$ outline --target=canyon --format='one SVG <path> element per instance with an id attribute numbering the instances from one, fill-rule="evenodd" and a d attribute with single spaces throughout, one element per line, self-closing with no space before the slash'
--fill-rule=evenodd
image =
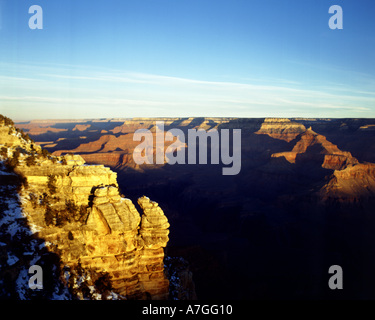
<path id="1" fill-rule="evenodd" d="M 170 286 L 164 262 L 164 251 L 169 239 L 169 223 L 158 203 L 145 196 L 138 197 L 137 208 L 130 199 L 121 194 L 117 181 L 117 174 L 109 168 L 102 165 L 88 165 L 81 156 L 72 154 L 56 157 L 51 155 L 33 142 L 28 135 L 14 127 L 10 119 L 2 117 L 0 121 L 0 187 L 1 191 L 0 204 L 0 248 L 2 252 L 0 263 L 0 297 L 5 298 L 28 299 L 33 298 L 68 299 L 165 300 L 169 298 Z M 27 287 L 27 269 L 34 264 L 42 266 L 44 272 L 47 276 L 44 285 L 48 289 L 38 293 Z M 175 269 L 170 262 L 168 266 L 169 272 L 174 272 L 174 283 L 189 274 L 188 267 Z M 179 298 L 184 292 L 182 285 L 172 293 Z M 186 283 L 191 286 L 192 279 Z"/>
<path id="2" fill-rule="evenodd" d="M 118 186 L 132 200 L 146 195 L 158 202 L 170 224 L 166 254 L 172 257 L 181 257 L 186 260 L 193 275 L 197 296 L 202 299 L 323 298 L 331 299 L 346 298 L 373 298 L 375 278 L 372 271 L 375 266 L 374 251 L 375 219 L 373 213 L 375 202 L 375 181 L 374 176 L 375 150 L 374 119 L 305 119 L 259 118 L 255 119 L 227 118 L 140 118 L 136 119 L 63 120 L 33 121 L 15 124 L 33 138 L 37 144 L 50 151 L 56 156 L 79 155 L 88 163 L 108 166 L 116 173 Z M 154 133 L 156 121 L 164 121 L 166 131 L 176 127 L 186 134 L 188 129 L 242 129 L 241 157 L 242 165 L 241 172 L 234 176 L 222 176 L 220 165 L 182 165 L 157 164 L 139 166 L 134 163 L 132 153 L 138 142 L 133 141 L 132 136 L 136 129 L 147 129 Z M 328 288 L 328 268 L 335 264 L 343 266 L 347 289 L 336 293 Z"/>

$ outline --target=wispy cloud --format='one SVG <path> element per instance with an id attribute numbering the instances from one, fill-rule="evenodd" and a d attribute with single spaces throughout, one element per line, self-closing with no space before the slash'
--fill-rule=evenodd
<path id="1" fill-rule="evenodd" d="M 299 82 L 286 79 L 271 79 L 267 82 L 265 78 L 258 82 L 253 78 L 243 82 L 215 81 L 126 71 L 100 70 L 70 66 L 54 68 L 50 66 L 44 67 L 28 66 L 25 73 L 20 72 L 0 75 L 0 80 L 3 84 L 0 88 L 0 112 L 10 115 L 15 115 L 21 112 L 33 117 L 73 117 L 89 116 L 93 117 L 134 116 L 207 116 L 273 116 L 330 116 L 354 117 L 358 115 L 371 117 L 375 117 L 375 94 L 369 91 L 340 85 L 324 84 L 311 88 L 304 86 Z"/>
<path id="2" fill-rule="evenodd" d="M 46 103 L 56 105 L 62 105 L 83 106 L 81 105 L 89 106 L 93 106 L 93 105 L 106 107 L 111 106 L 125 106 L 129 105 L 134 106 L 163 106 L 174 105 L 174 103 L 167 103 L 164 101 L 137 100 L 133 99 L 127 99 L 105 98 L 58 98 L 52 97 L 30 96 L 17 97 L 7 96 L 0 96 L 0 101 L 7 102 L 12 101 L 10 102 L 30 103 L 28 102 L 37 103 Z"/>

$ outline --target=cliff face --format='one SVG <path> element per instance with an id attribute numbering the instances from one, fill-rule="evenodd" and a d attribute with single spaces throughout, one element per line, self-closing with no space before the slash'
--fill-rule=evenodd
<path id="1" fill-rule="evenodd" d="M 334 173 L 329 181 L 320 191 L 321 198 L 325 200 L 336 199 L 344 201 L 354 202 L 359 201 L 362 199 L 375 199 L 375 164 L 369 163 L 361 164 L 349 165 L 342 170 L 335 170 Z"/>
<path id="2" fill-rule="evenodd" d="M 351 164 L 357 164 L 358 160 L 353 157 L 350 152 L 341 151 L 338 147 L 330 142 L 322 135 L 318 134 L 310 128 L 301 134 L 298 141 L 290 152 L 273 153 L 272 157 L 285 157 L 286 160 L 291 163 L 296 163 L 298 157 L 303 158 L 303 160 L 313 160 L 322 161 L 322 167 L 326 169 L 340 170 Z"/>
<path id="3" fill-rule="evenodd" d="M 260 129 L 255 134 L 266 134 L 273 138 L 283 140 L 289 142 L 293 140 L 300 134 L 306 131 L 305 125 L 295 122 L 288 119 L 274 118 L 267 118 L 263 123 Z"/>
<path id="4" fill-rule="evenodd" d="M 178 273 L 169 270 L 170 261 L 166 261 L 170 284 L 170 297 L 191 296 L 192 289 L 173 294 L 171 288 L 178 288 L 191 279 L 190 271 L 194 273 L 198 297 L 204 299 L 263 299 L 337 298 L 337 292 L 329 290 L 327 284 L 327 269 L 332 264 L 342 265 L 353 287 L 342 290 L 346 298 L 374 298 L 373 286 L 375 262 L 370 244 L 374 243 L 375 228 L 373 212 L 374 200 L 370 171 L 366 171 L 366 161 L 375 162 L 375 135 L 366 128 L 375 123 L 373 119 L 226 119 L 219 123 L 217 119 L 173 119 L 171 124 L 164 129 L 178 128 L 186 132 L 189 128 L 216 126 L 220 129 L 242 129 L 242 171 L 235 177 L 222 177 L 217 166 L 165 166 L 159 170 L 148 170 L 144 173 L 126 169 L 127 163 L 117 168 L 118 181 L 131 199 L 143 194 L 150 195 L 152 199 L 168 205 L 168 218 L 173 228 L 173 239 L 168 246 L 168 254 L 184 257 L 191 264 L 187 271 L 183 262 L 175 261 Z M 72 124 L 59 123 L 55 128 L 69 128 L 68 132 L 42 134 L 34 137 L 44 145 L 51 142 L 57 143 L 48 151 L 73 150 L 81 144 L 99 140 L 101 135 L 113 135 L 118 138 L 122 134 L 132 134 L 136 128 L 151 128 L 155 123 L 155 119 L 115 120 L 100 121 L 82 121 Z M 123 145 L 111 146 L 112 142 L 122 140 L 111 138 L 105 152 L 81 153 L 86 161 L 101 163 L 105 157 L 113 157 L 115 164 L 122 161 L 117 155 L 125 155 L 125 151 L 116 151 L 117 147 L 125 149 Z M 92 125 L 83 131 L 73 130 L 77 123 Z M 275 157 L 270 156 L 283 152 L 290 157 L 288 162 L 283 156 Z M 349 164 L 357 159 L 359 164 Z"/>
<path id="5" fill-rule="evenodd" d="M 104 135 L 95 141 L 81 144 L 76 148 L 72 150 L 59 150 L 52 153 L 57 156 L 71 152 L 78 153 L 87 161 L 91 163 L 101 163 L 110 166 L 114 168 L 125 165 L 139 170 L 139 165 L 134 162 L 133 155 L 134 149 L 139 145 L 140 141 L 133 141 L 133 134 L 127 133 L 126 131 L 133 127 L 136 131 L 136 126 L 123 126 L 119 128 L 117 127 L 112 131 L 123 134 L 118 137 L 114 135 Z M 164 141 L 164 152 L 174 142 L 170 141 Z M 150 131 L 153 135 L 153 140 L 156 141 L 155 125 L 154 127 L 150 127 Z M 154 146 L 153 154 L 156 155 L 156 150 Z M 186 145 L 179 141 L 182 145 Z"/>
<path id="6" fill-rule="evenodd" d="M 83 299 L 91 298 L 112 299 L 168 299 L 169 282 L 164 273 L 164 248 L 168 244 L 169 223 L 161 208 L 147 197 L 138 198 L 138 203 L 143 213 L 139 213 L 132 201 L 119 194 L 116 173 L 101 165 L 86 165 L 82 157 L 75 155 L 68 155 L 61 157 L 50 156 L 39 147 L 33 145 L 31 140 L 25 139 L 22 133 L 16 132 L 12 126 L 0 121 L 0 144 L 2 169 L 0 179 L 5 182 L 3 177 L 14 175 L 8 167 L 13 166 L 14 172 L 23 177 L 23 186 L 19 189 L 20 201 L 14 200 L 21 214 L 26 220 L 33 238 L 43 242 L 43 247 L 60 259 L 55 268 L 60 268 L 59 279 L 68 290 L 72 296 Z M 8 224 L 11 218 L 7 217 L 0 222 L 1 229 Z M 12 244 L 11 239 L 1 243 L 2 236 L 7 239 L 5 233 L 0 235 L 1 245 Z M 34 258 L 34 263 L 38 265 L 38 258 Z M 9 212 L 5 211 L 1 214 L 6 216 Z M 8 169 L 3 166 L 6 161 Z"/>
<path id="7" fill-rule="evenodd" d="M 73 120 L 65 123 L 70 129 L 53 128 L 53 126 L 59 124 L 60 127 L 63 122 L 55 121 L 32 121 L 28 123 L 17 124 L 17 126 L 25 130 L 38 140 L 38 143 L 49 149 L 56 157 L 70 152 L 81 155 L 89 164 L 103 164 L 112 168 L 119 169 L 130 168 L 142 171 L 142 168 L 134 162 L 133 155 L 134 148 L 139 145 L 140 141 L 133 141 L 133 135 L 136 130 L 141 129 L 151 130 L 155 142 L 155 134 L 156 130 L 155 121 L 163 121 L 165 127 L 164 134 L 169 129 L 178 127 L 184 130 L 191 128 L 208 130 L 217 128 L 222 125 L 226 125 L 229 129 L 231 118 L 160 118 L 156 119 L 144 118 L 136 118 L 131 120 L 109 119 L 102 122 L 98 120 L 88 120 L 83 123 L 78 124 Z M 164 152 L 174 142 L 172 141 L 164 141 Z M 76 141 L 72 146 L 71 142 L 71 137 Z M 182 146 L 186 144 L 179 141 Z M 48 141 L 43 140 L 48 136 Z M 157 150 L 154 148 L 154 156 Z M 157 165 L 159 168 L 163 165 Z"/>
<path id="8" fill-rule="evenodd" d="M 57 213 L 52 218 L 52 223 L 47 226 L 45 210 L 44 215 L 44 221 L 41 220 L 42 214 L 38 209 L 31 209 L 28 205 L 24 206 L 29 215 L 29 223 L 39 230 L 37 236 L 44 239 L 49 250 L 58 254 L 64 267 L 68 269 L 71 274 L 76 276 L 79 268 L 90 271 L 91 279 L 96 279 L 91 275 L 105 273 L 109 278 L 112 291 L 128 299 L 167 299 L 169 283 L 164 274 L 163 270 L 164 248 L 168 241 L 168 221 L 162 225 L 155 223 L 145 223 L 145 214 L 141 217 L 131 200 L 121 197 L 116 186 L 97 186 L 92 193 L 83 194 L 82 189 L 86 188 L 89 179 L 82 179 L 79 194 L 74 194 L 69 198 L 69 193 L 64 193 L 65 204 L 57 202 L 48 206 Z M 138 200 L 146 207 L 151 206 L 147 211 L 147 215 L 157 215 L 166 221 L 167 219 L 157 204 L 144 197 Z M 63 210 L 71 210 L 74 218 L 67 221 L 56 221 Z M 35 185 L 31 185 L 28 190 L 36 193 Z M 87 280 L 87 286 L 96 285 L 93 281 Z M 55 195 L 60 198 L 62 194 L 58 191 Z M 73 203 L 76 208 L 66 208 Z M 83 205 L 87 201 L 91 202 L 89 206 Z M 82 208 L 88 210 L 82 214 Z M 73 200 L 78 196 L 80 201 Z"/>
<path id="9" fill-rule="evenodd" d="M 317 133 L 310 128 L 295 136 L 297 141 L 291 151 L 275 153 L 270 156 L 273 158 L 279 158 L 283 157 L 290 163 L 294 164 L 299 163 L 303 165 L 307 162 L 315 162 L 317 166 L 330 170 L 334 170 L 328 181 L 318 192 L 319 197 L 323 202 L 332 200 L 339 201 L 355 202 L 361 199 L 373 199 L 375 196 L 375 164 L 369 163 L 361 163 L 349 152 L 340 150 L 337 146 L 326 139 L 326 137 Z M 289 131 L 291 128 L 286 121 L 281 123 L 266 119 L 260 130 L 256 133 L 263 133 L 278 139 L 290 141 L 291 136 Z M 294 128 L 292 132 L 297 132 Z M 275 135 L 275 130 L 279 133 Z M 304 128 L 298 127 L 302 130 Z"/>

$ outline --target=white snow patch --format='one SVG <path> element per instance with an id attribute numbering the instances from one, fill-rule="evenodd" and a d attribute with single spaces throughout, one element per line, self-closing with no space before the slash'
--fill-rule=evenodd
<path id="1" fill-rule="evenodd" d="M 21 230 L 21 229 L 18 223 L 16 222 L 12 222 L 14 223 L 10 223 L 8 226 L 7 232 L 13 237 L 14 237 L 14 236 L 17 232 L 17 231 Z"/>
<path id="2" fill-rule="evenodd" d="M 14 173 L 8 172 L 0 171 L 0 177 L 1 175 L 6 176 L 16 176 L 16 174 Z"/>
<path id="3" fill-rule="evenodd" d="M 120 300 L 120 298 L 124 299 L 124 297 L 112 291 L 111 291 L 107 297 L 105 298 L 108 300 Z"/>
<path id="4" fill-rule="evenodd" d="M 37 264 L 36 263 L 40 258 L 40 257 L 37 253 L 30 262 L 30 266 Z"/>
<path id="5" fill-rule="evenodd" d="M 44 249 L 42 248 L 46 247 L 46 243 L 44 242 L 39 245 L 39 250 Z"/>
<path id="6" fill-rule="evenodd" d="M 57 291 L 57 287 L 55 292 L 53 292 L 52 299 L 55 300 L 70 300 L 72 299 L 67 287 L 64 287 L 63 291 L 60 295 Z"/>
<path id="7" fill-rule="evenodd" d="M 95 287 L 93 286 L 88 286 L 90 290 L 91 295 L 94 300 L 102 300 L 102 294 L 96 292 Z"/>
<path id="8" fill-rule="evenodd" d="M 30 223 L 29 222 L 29 227 L 31 235 L 32 234 L 34 234 L 42 230 L 42 228 L 37 226 L 36 224 Z"/>
<path id="9" fill-rule="evenodd" d="M 19 260 L 16 256 L 12 255 L 9 253 L 8 252 L 8 257 L 7 264 L 10 266 L 14 265 L 18 260 L 19 262 Z"/>
<path id="10" fill-rule="evenodd" d="M 25 268 L 23 268 L 20 272 L 16 282 L 17 291 L 21 300 L 25 300 L 27 299 L 25 295 L 26 292 L 29 288 L 28 283 L 29 279 L 28 270 Z"/>

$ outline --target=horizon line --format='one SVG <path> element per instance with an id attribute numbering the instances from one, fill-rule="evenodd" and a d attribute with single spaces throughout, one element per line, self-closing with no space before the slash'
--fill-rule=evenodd
<path id="1" fill-rule="evenodd" d="M 214 119 L 223 120 L 229 120 L 252 119 L 276 119 L 299 120 L 329 120 L 352 119 L 368 119 L 366 120 L 374 119 L 375 121 L 375 117 L 303 117 L 299 116 L 293 117 L 280 117 L 276 116 L 254 117 L 234 117 L 216 116 L 218 117 L 207 116 L 175 117 L 169 117 L 112 117 L 106 118 L 102 117 L 96 118 L 60 118 L 38 119 L 12 119 L 15 124 L 27 123 L 50 122 L 84 122 L 82 121 L 89 122 L 89 121 L 96 122 L 105 122 L 128 121 L 157 120 L 178 120 L 199 119 L 210 120 Z"/>

